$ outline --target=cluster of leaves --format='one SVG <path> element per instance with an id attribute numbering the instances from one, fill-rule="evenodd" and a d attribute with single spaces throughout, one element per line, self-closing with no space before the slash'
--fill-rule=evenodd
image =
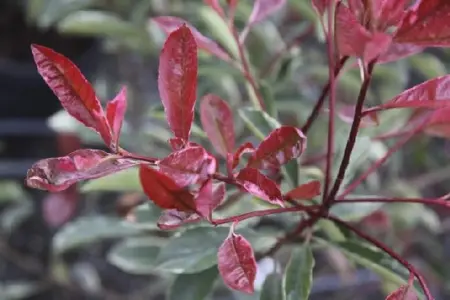
<path id="1" fill-rule="evenodd" d="M 418 53 L 427 47 L 450 45 L 450 39 L 441 18 L 450 12 L 450 5 L 444 0 L 422 0 L 411 6 L 405 1 L 347 1 L 313 0 L 312 4 L 316 11 L 328 45 L 329 63 L 329 81 L 311 114 L 301 129 L 294 126 L 280 125 L 273 117 L 274 113 L 250 67 L 244 49 L 245 40 L 252 27 L 286 5 L 284 0 L 255 1 L 251 14 L 243 30 L 239 33 L 234 23 L 235 12 L 239 1 L 228 1 L 225 10 L 219 1 L 209 0 L 204 2 L 226 22 L 235 41 L 236 49 L 225 49 L 218 43 L 208 38 L 186 21 L 177 17 L 158 17 L 151 19 L 168 34 L 160 55 L 158 87 L 167 122 L 173 136 L 168 142 L 173 152 L 162 158 L 149 157 L 129 152 L 121 147 L 119 138 L 127 104 L 126 87 L 103 110 L 93 88 L 74 64 L 61 54 L 41 45 L 32 45 L 32 51 L 39 72 L 69 114 L 99 135 L 110 150 L 80 149 L 64 157 L 44 159 L 32 166 L 27 175 L 27 185 L 54 192 L 63 191 L 79 181 L 103 177 L 133 167 L 138 167 L 141 186 L 147 197 L 163 211 L 157 222 L 159 229 L 174 229 L 183 225 L 205 221 L 214 226 L 231 224 L 229 232 L 217 250 L 218 271 L 229 288 L 246 293 L 253 293 L 257 267 L 254 251 L 249 241 L 235 230 L 236 224 L 254 217 L 271 216 L 283 213 L 295 213 L 303 216 L 292 233 L 288 234 L 262 256 L 273 254 L 286 241 L 299 236 L 319 221 L 327 219 L 381 249 L 382 253 L 351 241 L 331 241 L 345 251 L 364 253 L 381 264 L 386 254 L 404 266 L 410 279 L 387 299 L 414 299 L 415 293 L 407 292 L 416 277 L 426 298 L 433 299 L 424 281 L 414 267 L 384 245 L 340 218 L 338 209 L 343 204 L 363 203 L 367 204 L 395 202 L 448 205 L 444 199 L 361 197 L 351 198 L 347 197 L 375 170 L 412 136 L 423 131 L 441 136 L 448 136 L 447 121 L 449 77 L 444 76 L 432 79 L 414 87 L 381 104 L 368 107 L 365 100 L 375 66 Z M 200 122 L 217 156 L 190 138 L 197 97 L 198 50 L 204 51 L 235 67 L 243 74 L 254 95 L 256 108 L 249 109 L 243 121 L 261 135 L 262 141 L 256 146 L 249 142 L 236 146 L 233 112 L 227 101 L 214 94 L 205 94 L 200 101 Z M 400 108 L 408 108 L 414 110 L 406 126 L 399 131 L 383 132 L 377 139 L 402 137 L 400 143 L 384 154 L 360 176 L 351 182 L 346 177 L 353 161 L 359 159 L 355 144 L 368 142 L 358 135 L 361 129 L 379 125 L 379 112 Z M 299 157 L 306 151 L 308 131 L 323 108 L 328 92 L 329 96 L 328 117 L 329 121 L 324 180 L 311 180 L 300 184 L 287 169 L 294 163 L 294 170 L 301 166 Z M 301 251 L 293 256 L 286 270 L 283 286 L 285 297 L 307 298 L 309 294 L 313 260 L 308 238 Z M 337 111 L 335 105 L 335 86 L 339 73 L 350 57 L 358 60 L 362 81 L 356 105 Z M 270 208 L 217 219 L 213 214 L 225 203 L 225 194 L 229 186 L 233 186 L 265 202 Z M 338 155 L 337 168 L 333 170 L 334 141 L 335 137 L 334 116 L 351 125 L 342 155 Z M 285 191 L 281 186 L 289 176 L 293 185 Z M 249 117 L 252 113 L 262 120 L 259 124 Z M 225 162 L 225 173 L 219 170 L 221 159 Z M 262 131 L 258 126 L 271 128 Z M 205 271 L 210 265 L 196 271 Z M 297 285 L 300 279 L 305 286 Z M 322 201 L 315 199 L 321 195 Z"/>

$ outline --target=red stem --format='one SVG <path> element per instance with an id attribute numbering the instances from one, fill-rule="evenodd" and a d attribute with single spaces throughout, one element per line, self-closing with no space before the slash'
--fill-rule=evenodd
<path id="1" fill-rule="evenodd" d="M 314 107 L 310 115 L 305 123 L 302 127 L 302 132 L 306 135 L 307 133 L 318 116 L 321 110 L 324 103 L 326 97 L 330 89 L 330 82 L 328 82 L 324 87 L 321 94 Z M 338 76 L 349 57 L 342 57 L 335 69 L 334 74 L 335 77 Z"/>
<path id="2" fill-rule="evenodd" d="M 283 55 L 295 46 L 299 44 L 308 36 L 314 31 L 314 24 L 310 24 L 307 29 L 294 38 L 286 44 L 286 46 L 275 53 L 271 58 L 266 66 L 260 73 L 260 78 L 265 78 L 273 69 L 276 63 L 280 60 Z"/>
<path id="3" fill-rule="evenodd" d="M 360 125 L 362 117 L 362 112 L 365 99 L 368 91 L 372 76 L 372 72 L 376 62 L 375 60 L 369 63 L 367 71 L 367 76 L 365 76 L 358 97 L 355 109 L 354 118 L 345 149 L 343 158 L 339 168 L 337 176 L 333 187 L 324 204 L 329 208 L 339 190 L 345 175 L 356 140 Z"/>
<path id="4" fill-rule="evenodd" d="M 394 144 L 383 157 L 374 162 L 366 171 L 355 180 L 346 188 L 342 194 L 338 195 L 338 200 L 343 198 L 355 190 L 366 178 L 380 167 L 390 157 L 397 151 L 402 147 L 414 136 L 418 133 L 423 130 L 424 126 L 428 123 L 428 117 L 415 129 Z"/>
<path id="5" fill-rule="evenodd" d="M 404 259 L 398 254 L 391 249 L 386 245 L 374 238 L 368 235 L 357 228 L 342 220 L 336 217 L 332 216 L 327 216 L 328 219 L 346 228 L 354 233 L 363 239 L 372 244 L 396 260 L 406 268 L 408 269 L 408 271 L 416 277 L 420 285 L 423 290 L 427 300 L 434 300 L 428 287 L 423 277 L 408 261 Z"/>
<path id="6" fill-rule="evenodd" d="M 442 198 L 433 198 L 435 199 L 428 198 L 378 198 L 355 198 L 339 200 L 334 202 L 333 205 L 336 205 L 348 203 L 367 203 L 371 202 L 386 203 L 420 203 L 426 205 L 437 205 L 445 207 L 450 209 L 450 201 L 445 200 Z"/>
<path id="7" fill-rule="evenodd" d="M 336 101 L 335 78 L 334 71 L 335 67 L 334 50 L 333 44 L 334 40 L 333 20 L 334 16 L 333 12 L 335 7 L 335 2 L 330 0 L 328 8 L 328 34 L 324 27 L 323 29 L 324 33 L 327 38 L 327 53 L 329 64 L 329 84 L 330 88 L 329 97 L 329 114 L 328 123 L 327 146 L 326 165 L 324 185 L 323 192 L 323 202 L 325 202 L 327 196 L 329 191 L 329 186 L 331 183 L 331 175 L 332 169 L 334 148 L 335 106 Z"/>

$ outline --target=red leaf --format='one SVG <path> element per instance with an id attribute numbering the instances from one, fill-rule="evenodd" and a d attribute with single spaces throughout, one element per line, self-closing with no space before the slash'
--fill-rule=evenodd
<path id="1" fill-rule="evenodd" d="M 112 130 L 113 139 L 112 139 L 110 147 L 112 149 L 117 149 L 119 146 L 119 142 L 120 134 L 127 106 L 127 90 L 124 86 L 119 93 L 118 93 L 114 99 L 107 104 L 106 113 L 107 120 L 109 125 Z"/>
<path id="2" fill-rule="evenodd" d="M 335 26 L 335 35 L 338 49 L 341 56 L 350 56 L 363 57 L 366 45 L 371 39 L 371 33 L 359 23 L 355 16 L 350 9 L 341 2 L 339 2 L 336 7 Z"/>
<path id="3" fill-rule="evenodd" d="M 174 180 L 163 173 L 141 164 L 139 172 L 140 180 L 145 194 L 159 207 L 165 209 L 175 209 L 186 212 L 195 212 L 194 196 L 189 191 L 177 185 Z"/>
<path id="4" fill-rule="evenodd" d="M 403 17 L 404 17 L 406 4 L 407 4 L 407 0 L 383 0 L 381 1 L 371 1 L 372 5 L 374 8 L 374 18 L 377 22 L 377 28 L 380 30 L 385 30 L 392 26 L 397 26 L 401 22 Z"/>
<path id="5" fill-rule="evenodd" d="M 162 213 L 157 222 L 157 226 L 162 230 L 172 230 L 177 228 L 185 224 L 194 223 L 202 220 L 197 214 L 188 212 L 180 211 L 174 209 L 170 209 L 162 212 Z"/>
<path id="6" fill-rule="evenodd" d="M 283 202 L 281 192 L 276 183 L 261 173 L 257 169 L 251 168 L 244 168 L 237 175 L 236 179 L 247 192 L 272 204 L 276 205 L 283 206 Z"/>
<path id="7" fill-rule="evenodd" d="M 254 150 L 252 143 L 248 142 L 246 142 L 239 147 L 234 154 L 232 164 L 232 169 L 235 169 L 238 165 L 240 161 L 241 156 L 245 153 L 252 153 Z"/>
<path id="8" fill-rule="evenodd" d="M 427 81 L 405 91 L 399 95 L 385 103 L 377 107 L 370 109 L 372 111 L 397 108 L 442 108 L 450 105 L 450 92 L 449 94 L 450 86 L 450 75 L 438 77 Z"/>
<path id="9" fill-rule="evenodd" d="M 47 47 L 34 44 L 31 47 L 33 56 L 39 73 L 57 97 L 66 111 L 73 117 L 99 134 L 107 145 L 110 145 L 111 137 L 111 130 L 108 125 L 104 112 L 93 88 L 80 71 L 69 59 Z"/>
<path id="10" fill-rule="evenodd" d="M 75 183 L 84 180 L 102 177 L 136 165 L 140 162 L 135 160 L 122 158 L 119 156 L 110 154 L 100 150 L 88 149 L 81 149 L 73 152 L 68 155 L 63 157 L 43 159 L 34 164 L 27 172 L 26 184 L 30 187 L 55 192 L 64 190 Z"/>
<path id="11" fill-rule="evenodd" d="M 400 43 L 392 42 L 387 50 L 381 55 L 377 61 L 377 63 L 386 63 L 399 60 L 406 57 L 416 54 L 422 51 L 423 51 L 424 47 L 415 45 L 414 44 Z"/>
<path id="12" fill-rule="evenodd" d="M 200 109 L 200 114 L 202 126 L 215 149 L 219 154 L 226 158 L 228 153 L 232 153 L 234 151 L 235 143 L 235 137 L 233 116 L 230 108 L 226 102 L 216 95 L 208 94 L 202 98 Z"/>
<path id="13" fill-rule="evenodd" d="M 184 139 L 175 137 L 176 138 L 173 138 L 169 139 L 169 144 L 171 145 L 172 151 L 177 151 L 181 150 L 185 148 L 187 143 Z"/>
<path id="14" fill-rule="evenodd" d="M 317 11 L 320 16 L 323 16 L 328 7 L 330 0 L 312 0 L 312 4 L 313 8 Z"/>
<path id="15" fill-rule="evenodd" d="M 407 12 L 402 22 L 395 35 L 395 41 L 402 43 L 412 43 L 416 45 L 427 46 L 429 47 L 450 46 L 450 26 L 447 20 L 450 13 L 450 1 L 446 0 L 427 0 L 418 2 L 419 4 Z"/>
<path id="16" fill-rule="evenodd" d="M 199 48 L 225 61 L 231 60 L 229 56 L 217 43 L 205 36 L 201 33 L 192 25 L 181 18 L 170 16 L 162 16 L 158 17 L 155 17 L 150 20 L 154 21 L 166 34 L 170 34 L 176 30 L 184 24 L 189 28 L 194 37 Z"/>
<path id="17" fill-rule="evenodd" d="M 287 1 L 285 0 L 255 0 L 251 14 L 248 21 L 248 27 L 265 19 L 270 15 L 280 9 L 284 5 L 285 5 Z"/>
<path id="18" fill-rule="evenodd" d="M 210 221 L 212 220 L 212 211 L 220 205 L 223 200 L 225 196 L 226 191 L 225 186 L 222 182 L 213 192 L 212 179 L 206 181 L 204 185 L 201 188 L 195 200 L 197 210 L 199 214 L 205 218 Z"/>
<path id="19" fill-rule="evenodd" d="M 268 169 L 266 168 L 276 168 L 301 155 L 306 146 L 306 136 L 297 128 L 290 126 L 283 126 L 274 130 L 264 139 L 253 153 L 248 162 L 248 167 Z"/>
<path id="20" fill-rule="evenodd" d="M 450 138 L 450 108 L 445 108 L 434 111 L 431 116 L 430 119 L 424 129 L 424 132 L 430 135 L 438 137 L 446 138 Z M 427 113 L 426 111 L 417 113 L 416 118 L 421 117 L 423 113 Z"/>
<path id="21" fill-rule="evenodd" d="M 404 285 L 386 297 L 386 300 L 416 300 L 418 299 L 416 294 L 414 292 L 408 285 Z"/>
<path id="22" fill-rule="evenodd" d="M 315 180 L 317 181 L 311 181 L 307 183 L 301 185 L 295 188 L 287 193 L 286 196 L 292 199 L 310 199 L 315 197 L 321 194 L 320 188 L 321 186 L 320 181 Z"/>
<path id="23" fill-rule="evenodd" d="M 213 156 L 209 155 L 205 149 L 201 147 L 189 147 L 172 153 L 161 161 L 159 165 L 161 171 L 172 178 L 176 182 L 178 186 L 184 187 L 193 184 L 206 180 L 209 176 L 215 172 L 217 167 L 216 160 Z"/>
<path id="24" fill-rule="evenodd" d="M 250 294 L 254 293 L 254 283 L 256 276 L 257 265 L 251 245 L 242 235 L 234 233 L 231 227 L 230 234 L 219 248 L 218 253 L 218 266 L 219 272 L 224 281 L 225 284 L 232 289 L 242 292 Z"/>
<path id="25" fill-rule="evenodd" d="M 44 199 L 42 205 L 42 210 L 43 216 L 47 224 L 53 228 L 56 228 L 69 221 L 76 211 L 78 203 L 76 193 L 64 191 L 63 192 L 53 193 L 47 195 Z"/>
<path id="26" fill-rule="evenodd" d="M 170 127 L 175 136 L 183 139 L 188 140 L 194 115 L 194 106 L 196 98 L 197 82 L 197 45 L 195 39 L 190 30 L 186 25 L 182 25 L 180 28 L 170 33 L 164 45 L 160 56 L 158 85 L 159 91 L 166 115 L 167 120 Z"/>
<path id="27" fill-rule="evenodd" d="M 365 46 L 363 58 L 365 62 L 369 62 L 376 58 L 377 58 L 384 54 L 389 48 L 391 44 L 392 40 L 392 36 L 384 33 L 382 32 L 376 32 L 372 34 L 371 39 L 367 42 Z"/>

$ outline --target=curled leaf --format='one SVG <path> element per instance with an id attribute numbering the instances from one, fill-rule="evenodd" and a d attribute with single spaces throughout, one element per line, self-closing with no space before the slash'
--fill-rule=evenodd
<path id="1" fill-rule="evenodd" d="M 113 136 L 110 147 L 111 149 L 115 149 L 119 147 L 119 142 L 120 134 L 127 106 L 127 91 L 126 87 L 123 87 L 113 100 L 108 103 L 106 109 L 106 115 L 108 123 L 112 131 L 112 136 Z"/>
<path id="2" fill-rule="evenodd" d="M 162 212 L 162 213 L 157 222 L 157 226 L 162 230 L 172 230 L 177 228 L 184 224 L 193 223 L 200 221 L 201 219 L 198 214 L 188 212 L 180 211 L 174 209 L 170 209 Z"/>
<path id="3" fill-rule="evenodd" d="M 33 56 L 39 73 L 57 97 L 66 111 L 73 117 L 86 126 L 97 132 L 108 146 L 111 144 L 111 130 L 106 120 L 104 112 L 92 86 L 82 74 L 75 64 L 74 64 L 66 57 L 61 54 L 56 52 L 49 48 L 34 44 L 31 47 Z"/>
<path id="4" fill-rule="evenodd" d="M 281 192 L 279 188 L 276 183 L 261 173 L 257 169 L 251 168 L 244 168 L 237 175 L 236 179 L 242 186 L 247 192 L 272 204 L 276 205 L 283 206 L 283 202 Z"/>
<path id="5" fill-rule="evenodd" d="M 178 17 L 168 16 L 160 16 L 150 19 L 155 23 L 168 34 L 172 33 L 175 30 L 184 24 L 189 28 L 195 39 L 199 48 L 211 54 L 216 56 L 221 59 L 227 61 L 230 59 L 229 55 L 215 42 L 205 36 L 201 33 L 193 26 L 189 23 L 182 19 Z M 213 8 L 216 8 L 215 4 Z"/>
<path id="6" fill-rule="evenodd" d="M 231 162 L 232 169 L 235 169 L 238 165 L 240 161 L 241 156 L 245 153 L 252 153 L 254 150 L 252 143 L 248 142 L 243 144 L 235 151 L 235 152 L 233 156 L 229 158 L 229 160 L 232 159 L 232 164 Z"/>
<path id="7" fill-rule="evenodd" d="M 195 200 L 196 208 L 199 214 L 205 218 L 210 221 L 212 220 L 212 211 L 220 205 L 223 200 L 225 196 L 226 191 L 225 189 L 225 185 L 222 183 L 213 190 L 212 181 L 211 179 L 206 181 L 204 185 L 201 188 Z"/>
<path id="8" fill-rule="evenodd" d="M 254 293 L 254 283 L 256 276 L 257 267 L 253 250 L 250 243 L 241 235 L 233 233 L 233 228 L 231 228 L 229 236 L 224 241 L 220 247 L 217 254 L 218 260 L 218 266 L 219 272 L 226 285 L 231 288 L 238 291 L 250 294 Z"/>
<path id="9" fill-rule="evenodd" d="M 208 94 L 203 97 L 200 108 L 200 114 L 202 126 L 216 151 L 221 155 L 226 158 L 228 153 L 232 153 L 234 151 L 235 143 L 235 136 L 233 116 L 230 108 L 226 102 L 216 95 Z"/>
<path id="10" fill-rule="evenodd" d="M 73 152 L 68 155 L 63 157 L 43 159 L 34 164 L 27 172 L 26 184 L 30 187 L 49 191 L 53 192 L 62 191 L 66 189 L 74 183 L 84 180 L 102 177 L 136 165 L 140 162 L 130 159 L 125 159 L 100 150 L 88 149 L 81 149 Z"/>
<path id="11" fill-rule="evenodd" d="M 217 167 L 216 160 L 213 156 L 209 155 L 207 151 L 202 147 L 189 147 L 172 153 L 159 162 L 160 171 L 171 177 L 176 182 L 178 186 L 183 187 L 206 180 L 209 176 L 215 172 Z"/>
<path id="12" fill-rule="evenodd" d="M 195 212 L 194 197 L 189 190 L 183 188 L 177 185 L 175 181 L 170 177 L 161 172 L 147 166 L 141 164 L 139 172 L 140 181 L 145 194 L 159 207 L 165 209 L 176 209 L 185 212 Z"/>
<path id="13" fill-rule="evenodd" d="M 184 140 L 188 140 L 194 116 L 194 105 L 196 100 L 197 82 L 197 67 L 198 63 L 197 52 L 197 44 L 191 30 L 185 25 L 183 25 L 170 33 L 164 45 L 160 55 L 158 85 L 159 93 L 162 101 L 169 126 L 175 136 Z"/>
<path id="14" fill-rule="evenodd" d="M 252 153 L 247 166 L 254 168 L 261 168 L 265 169 L 272 168 L 277 168 L 293 159 L 298 158 L 303 152 L 306 146 L 306 136 L 297 128 L 290 126 L 283 126 L 272 131 L 260 144 L 256 150 Z"/>

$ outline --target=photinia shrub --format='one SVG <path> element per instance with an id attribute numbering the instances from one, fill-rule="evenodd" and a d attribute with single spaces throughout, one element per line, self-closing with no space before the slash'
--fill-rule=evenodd
<path id="1" fill-rule="evenodd" d="M 367 205 L 369 211 L 363 217 L 369 217 L 382 203 L 427 204 L 450 208 L 445 196 L 436 199 L 354 195 L 354 191 L 395 152 L 415 135 L 422 133 L 448 137 L 448 110 L 450 106 L 450 75 L 445 75 L 419 84 L 380 104 L 372 105 L 367 98 L 374 71 L 379 64 L 390 62 L 418 53 L 427 47 L 450 47 L 450 36 L 445 18 L 450 12 L 448 0 L 421 0 L 412 5 L 407 1 L 312 0 L 313 5 L 326 40 L 329 65 L 329 81 L 302 127 L 279 123 L 261 79 L 253 72 L 245 46 L 246 37 L 255 25 L 263 21 L 287 5 L 287 1 L 256 0 L 245 27 L 239 31 L 234 22 L 238 1 L 228 1 L 225 7 L 217 1 L 203 1 L 226 23 L 239 51 L 232 53 L 179 17 L 161 16 L 152 19 L 167 35 L 159 59 L 158 89 L 168 126 L 173 136 L 167 142 L 172 151 L 166 157 L 152 157 L 130 152 L 120 146 L 120 134 L 127 106 L 127 93 L 125 87 L 103 108 L 92 86 L 68 58 L 44 46 L 33 44 L 31 48 L 38 71 L 69 114 L 99 135 L 109 150 L 81 149 L 62 157 L 44 159 L 33 165 L 28 172 L 26 182 L 29 187 L 60 193 L 80 181 L 102 177 L 137 167 L 141 187 L 151 204 L 161 209 L 155 226 L 162 230 L 191 228 L 169 242 L 175 254 L 162 250 L 156 259 L 156 266 L 195 281 L 189 274 L 208 277 L 209 289 L 202 289 L 197 299 L 205 297 L 212 288 L 214 277 L 219 275 L 230 289 L 249 294 L 254 293 L 258 267 L 257 260 L 272 256 L 287 243 L 301 239 L 302 243 L 293 252 L 282 279 L 269 275 L 265 284 L 273 284 L 281 299 L 308 299 L 311 288 L 314 263 L 311 243 L 318 243 L 336 247 L 384 270 L 388 268 L 400 287 L 385 299 L 415 299 L 423 296 L 429 300 L 433 298 L 425 280 L 416 268 L 382 242 L 365 233 L 350 220 L 341 216 L 342 208 L 351 205 Z M 239 111 L 244 122 L 261 142 L 257 146 L 253 141 L 237 142 L 233 109 L 228 101 L 213 93 L 201 95 L 199 103 L 199 119 L 212 148 L 195 141 L 191 136 L 197 99 L 198 51 L 203 51 L 232 66 L 241 72 L 256 100 L 254 107 Z M 295 214 L 297 223 L 268 245 L 256 247 L 255 232 L 238 233 L 237 226 L 257 218 L 272 217 L 283 214 Z M 351 60 L 357 60 L 362 80 L 355 104 L 338 107 L 336 99 L 336 87 L 345 64 Z M 362 129 L 380 126 L 379 113 L 394 109 L 411 109 L 413 113 L 402 130 L 382 132 L 372 137 L 364 136 Z M 304 159 L 312 126 L 323 111 L 328 121 L 326 153 L 313 162 Z M 354 164 L 365 159 L 372 141 L 399 138 L 398 142 L 355 177 Z M 248 201 L 242 195 L 258 198 L 265 208 L 221 217 L 221 209 L 238 201 Z M 340 238 L 316 236 L 315 230 L 320 222 L 327 222 L 338 231 L 347 232 Z M 297 172 L 313 164 L 324 174 L 320 179 L 300 180 Z M 133 231 L 111 227 L 101 232 L 101 236 L 126 235 Z M 197 250 L 195 258 L 183 257 L 184 242 Z M 337 135 L 336 119 L 350 125 L 344 135 Z M 338 152 L 334 144 L 338 140 L 345 143 L 342 151 Z M 238 197 L 230 197 L 226 192 L 232 188 L 236 189 Z M 139 223 L 140 211 L 130 218 Z M 132 243 L 127 246 L 138 248 L 143 244 Z M 54 245 L 64 249 L 59 239 Z M 217 227 L 214 235 L 207 229 Z M 194 240 L 194 232 L 203 239 Z M 210 253 L 209 245 L 217 251 Z M 173 285 L 182 284 L 181 278 Z"/>

